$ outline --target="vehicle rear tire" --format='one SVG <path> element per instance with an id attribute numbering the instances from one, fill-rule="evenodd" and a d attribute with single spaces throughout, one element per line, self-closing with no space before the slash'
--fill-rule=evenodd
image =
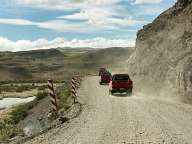
<path id="1" fill-rule="evenodd" d="M 131 96 L 132 94 L 132 89 L 128 89 L 126 93 L 126 95 Z"/>

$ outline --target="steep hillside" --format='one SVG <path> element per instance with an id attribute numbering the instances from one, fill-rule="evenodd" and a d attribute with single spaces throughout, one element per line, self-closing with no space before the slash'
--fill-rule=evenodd
<path id="1" fill-rule="evenodd" d="M 0 53 L 0 81 L 4 81 L 9 80 L 13 81 L 18 80 L 30 81 L 31 80 L 46 80 L 49 78 L 53 78 L 54 80 L 58 80 L 63 81 L 75 72 L 79 72 L 85 74 L 96 73 L 99 67 L 103 66 L 103 65 L 107 67 L 113 64 L 113 61 L 116 57 L 118 61 L 124 61 L 127 57 L 127 55 L 131 54 L 132 50 L 128 48 L 116 48 L 100 49 L 80 48 L 82 49 L 68 48 L 63 49 L 61 48 L 57 48 L 59 49 L 40 50 L 12 53 L 14 52 L 4 52 Z"/>
<path id="2" fill-rule="evenodd" d="M 172 95 L 174 99 L 179 95 L 182 100 L 186 102 L 192 102 L 192 0 L 178 0 L 176 4 L 171 8 L 166 11 L 156 18 L 152 23 L 145 26 L 138 32 L 137 36 L 136 45 L 136 49 L 134 53 L 128 61 L 128 70 L 131 74 L 136 82 L 138 91 L 147 92 L 149 95 L 150 91 L 153 95 L 160 94 L 165 96 Z"/>

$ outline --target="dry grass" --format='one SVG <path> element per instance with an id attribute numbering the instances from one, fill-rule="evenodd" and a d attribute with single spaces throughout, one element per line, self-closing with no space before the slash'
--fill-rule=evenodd
<path id="1" fill-rule="evenodd" d="M 133 52 L 128 48 L 120 48 L 98 49 L 91 49 L 85 48 L 87 49 L 57 49 L 32 51 L 28 52 L 6 53 L 0 53 L 0 73 L 2 73 L 0 76 L 0 81 L 8 81 L 6 80 L 15 81 L 39 81 L 43 82 L 50 78 L 55 80 L 62 81 L 66 80 L 69 76 L 76 72 L 80 72 L 84 75 L 91 73 L 96 73 L 99 67 L 108 66 L 113 63 L 115 58 L 117 62 L 118 61 L 122 61 L 128 58 L 128 54 Z M 10 76 L 6 78 L 5 74 Z"/>
<path id="2" fill-rule="evenodd" d="M 38 89 L 32 89 L 32 90 L 20 92 L 2 92 L 1 95 L 3 98 L 24 98 L 34 96 L 38 93 Z"/>

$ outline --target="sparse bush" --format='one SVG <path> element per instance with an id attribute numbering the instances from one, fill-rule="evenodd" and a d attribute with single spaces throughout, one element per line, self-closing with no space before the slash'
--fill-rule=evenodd
<path id="1" fill-rule="evenodd" d="M 28 110 L 29 110 L 34 107 L 37 103 L 37 100 L 35 100 L 33 101 L 28 103 L 22 104 L 15 106 L 11 112 L 10 113 L 10 117 L 13 121 L 15 125 L 16 124 L 21 120 L 22 120 L 26 117 L 28 113 L 27 114 Z"/>
<path id="2" fill-rule="evenodd" d="M 42 85 L 44 86 L 39 86 L 38 88 L 39 92 L 41 90 L 45 90 L 47 87 L 47 85 Z"/>
<path id="3" fill-rule="evenodd" d="M 0 86 L 0 90 L 1 94 L 3 92 L 13 92 L 17 89 L 15 87 L 5 86 Z"/>
<path id="4" fill-rule="evenodd" d="M 34 86 L 24 85 L 17 87 L 16 92 L 21 92 L 30 90 L 34 88 Z"/>
<path id="5" fill-rule="evenodd" d="M 0 92 L 21 92 L 30 90 L 36 88 L 35 86 L 27 85 L 17 86 L 11 85 L 9 86 L 0 86 Z"/>
<path id="6" fill-rule="evenodd" d="M 67 103 L 67 99 L 69 98 L 70 94 L 70 90 L 68 86 L 65 87 L 61 88 L 60 88 L 58 93 L 56 93 L 56 94 L 58 101 L 58 108 L 61 109 L 61 108 L 68 109 L 70 107 Z"/>
<path id="7" fill-rule="evenodd" d="M 44 98 L 48 95 L 46 91 L 40 91 L 37 93 L 36 100 L 38 101 Z"/>
<path id="8" fill-rule="evenodd" d="M 0 121 L 0 140 L 5 140 L 9 138 L 13 137 L 19 134 L 20 133 L 22 133 L 22 130 L 15 126 L 13 122 L 10 118 L 6 118 L 6 119 Z"/>

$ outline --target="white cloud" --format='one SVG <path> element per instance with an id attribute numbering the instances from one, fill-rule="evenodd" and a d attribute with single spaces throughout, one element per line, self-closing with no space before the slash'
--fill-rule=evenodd
<path id="1" fill-rule="evenodd" d="M 87 15 L 88 14 L 83 11 L 79 12 L 81 13 L 77 13 L 70 15 L 66 15 L 57 17 L 57 18 L 62 19 L 75 20 L 88 20 L 89 18 L 89 16 Z"/>
<path id="2" fill-rule="evenodd" d="M 101 7 L 102 8 L 95 7 L 91 7 L 93 8 L 88 8 L 83 10 L 78 13 L 75 13 L 71 15 L 67 15 L 58 17 L 59 19 L 74 20 L 84 20 L 88 21 L 88 23 L 94 26 L 110 26 L 114 25 L 127 26 L 134 26 L 136 24 L 145 24 L 149 22 L 144 21 L 135 20 L 131 17 L 127 18 L 116 18 L 113 16 L 118 16 L 118 12 L 117 14 L 115 7 L 114 9 L 109 8 L 105 8 L 105 9 Z"/>
<path id="3" fill-rule="evenodd" d="M 61 47 L 70 47 L 79 48 L 83 47 L 98 48 L 118 47 L 131 47 L 135 46 L 135 40 L 121 39 L 112 39 L 98 38 L 83 40 L 74 39 L 70 41 L 66 40 L 63 38 L 59 38 L 59 37 L 49 41 L 45 39 L 39 39 L 35 41 L 25 40 L 12 41 L 7 39 L 7 38 L 0 37 L 0 51 L 11 51 L 15 52 L 16 51 L 24 51 L 42 49 L 47 49 Z"/>
<path id="4" fill-rule="evenodd" d="M 107 25 L 108 24 L 112 24 L 124 26 L 133 26 L 137 24 L 145 24 L 150 22 L 146 21 L 143 21 L 135 20 L 131 18 L 125 19 L 110 18 L 106 20 Z"/>
<path id="5" fill-rule="evenodd" d="M 77 19 L 82 20 L 88 20 L 93 19 L 98 20 L 107 18 L 113 16 L 118 15 L 117 11 L 116 13 L 116 8 L 106 7 L 97 7 L 91 6 L 89 7 L 88 7 L 84 9 L 82 9 L 79 13 L 75 13 L 71 15 L 67 15 L 58 17 L 59 18 L 69 19 L 72 20 L 76 19 L 79 20 Z"/>
<path id="6" fill-rule="evenodd" d="M 69 10 L 72 9 L 77 9 L 81 8 L 85 6 L 85 3 L 83 2 L 80 3 L 67 1 L 65 0 L 16 0 L 17 3 L 23 5 L 25 5 L 33 7 L 38 7 L 50 9 L 66 10 L 69 9 Z"/>
<path id="7" fill-rule="evenodd" d="M 62 18 L 70 20 L 86 20 L 91 22 L 92 21 L 96 23 L 97 22 L 103 21 L 108 18 L 114 16 L 118 15 L 119 14 L 115 11 L 117 11 L 115 7 L 101 7 L 103 6 L 99 7 L 92 6 L 88 7 L 84 9 L 82 9 L 79 13 L 75 13 L 71 15 L 67 15 L 59 17 L 57 18 Z"/>
<path id="8" fill-rule="evenodd" d="M 162 13 L 166 8 L 156 5 L 138 5 L 136 10 L 135 8 L 133 11 L 134 14 L 132 15 L 139 17 L 140 17 L 144 20 L 147 19 L 146 16 L 150 16 L 155 17 Z M 150 23 L 149 21 L 148 23 Z"/>
<path id="9" fill-rule="evenodd" d="M 71 20 L 84 20 L 88 22 L 88 23 L 92 25 L 101 27 L 102 25 L 106 27 L 108 23 L 109 25 L 107 26 L 110 26 L 114 24 L 117 25 L 131 25 L 136 22 L 130 18 L 121 18 L 123 19 L 118 18 L 114 18 L 114 16 L 121 16 L 118 3 L 122 1 L 123 0 L 67 0 L 69 1 L 61 0 L 18 0 L 16 1 L 20 4 L 25 4 L 31 6 L 37 6 L 51 8 L 56 8 L 63 7 L 62 9 L 67 10 L 65 9 L 72 8 L 77 8 L 81 11 L 79 13 L 75 13 L 70 15 L 67 15 L 56 17 L 60 19 Z M 50 21 L 43 24 L 37 23 L 34 24 L 41 27 L 43 26 L 47 27 L 47 26 L 52 28 L 53 24 L 55 25 L 54 30 L 56 28 L 63 29 L 64 26 L 61 23 L 61 21 L 55 21 Z"/>
<path id="10" fill-rule="evenodd" d="M 89 5 L 93 5 L 91 6 L 95 5 L 93 6 L 99 6 L 110 5 L 114 5 L 120 2 L 121 1 L 123 0 L 85 0 L 83 1 L 87 1 L 88 6 Z"/>
<path id="11" fill-rule="evenodd" d="M 122 0 L 67 0 L 69 1 L 65 0 L 17 0 L 15 1 L 19 4 L 26 5 L 34 7 L 38 7 L 52 9 L 66 10 L 69 9 L 78 9 L 85 8 L 91 6 L 100 6 L 113 5 L 121 1 Z"/>
<path id="12" fill-rule="evenodd" d="M 12 25 L 27 26 L 35 26 L 39 28 L 49 29 L 61 32 L 81 32 L 79 33 L 91 32 L 89 31 L 93 32 L 97 30 L 102 30 L 108 27 L 98 27 L 98 29 L 96 29 L 87 22 L 81 22 L 77 24 L 75 23 L 70 23 L 64 20 L 53 20 L 42 22 L 35 22 L 23 19 L 1 19 L 0 17 L 0 24 L 8 24 Z M 110 28 L 109 26 L 108 28 Z"/>
<path id="13" fill-rule="evenodd" d="M 21 4 L 34 5 L 52 5 L 52 6 L 56 5 L 60 5 L 68 3 L 74 4 L 85 3 L 85 2 L 88 3 L 96 5 L 109 5 L 117 3 L 123 0 L 16 0 L 17 2 Z"/>
<path id="14" fill-rule="evenodd" d="M 161 3 L 163 1 L 161 0 L 135 0 L 134 4 L 154 4 Z"/>
<path id="15" fill-rule="evenodd" d="M 28 20 L 22 19 L 9 19 L 1 18 L 0 21 L 1 24 L 5 24 L 18 25 L 24 26 L 25 25 L 33 25 L 37 24 Z"/>
<path id="16" fill-rule="evenodd" d="M 125 19 L 111 18 L 106 15 L 101 16 L 98 14 L 97 16 L 90 18 L 89 17 L 87 21 L 75 23 L 71 23 L 65 20 L 53 20 L 42 22 L 35 22 L 23 19 L 1 19 L 0 17 L 0 24 L 6 24 L 24 26 L 35 26 L 39 28 L 41 28 L 53 30 L 61 32 L 76 32 L 81 33 L 96 32 L 106 30 L 118 30 L 118 27 L 115 27 L 115 25 L 130 26 L 132 26 L 139 23 L 141 23 L 143 24 L 148 22 L 144 21 L 139 21 L 131 19 Z M 78 16 L 80 14 L 75 14 L 77 15 L 69 16 L 67 17 L 70 18 L 70 19 Z M 83 17 L 82 16 L 78 17 L 83 19 Z"/>
<path id="17" fill-rule="evenodd" d="M 163 12 L 165 10 L 163 8 L 152 6 L 154 7 L 144 7 L 146 6 L 143 7 L 142 5 L 141 10 L 143 11 L 136 13 L 139 15 L 157 15 Z"/>
<path id="18" fill-rule="evenodd" d="M 30 6 L 42 7 L 52 9 L 60 9 L 64 10 L 69 9 L 78 9 L 79 12 L 75 13 L 69 15 L 59 16 L 55 20 L 51 20 L 43 22 L 35 22 L 24 20 L 18 20 L 14 19 L 12 20 L 4 19 L 0 19 L 0 23 L 9 24 L 14 24 L 14 20 L 16 25 L 22 25 L 22 21 L 24 22 L 23 25 L 32 25 L 41 28 L 49 29 L 54 30 L 61 32 L 79 32 L 83 33 L 87 32 L 91 33 L 92 32 L 97 32 L 105 30 L 116 30 L 120 29 L 120 26 L 136 26 L 148 23 L 149 22 L 137 20 L 134 19 L 128 14 L 125 15 L 121 10 L 123 6 L 118 3 L 124 0 L 66 0 L 15 0 L 20 4 L 22 4 Z M 80 22 L 72 22 L 69 20 L 83 20 Z M 136 0 L 135 4 L 136 3 L 137 3 L 142 0 Z M 158 0 L 153 0 L 156 1 Z"/>

